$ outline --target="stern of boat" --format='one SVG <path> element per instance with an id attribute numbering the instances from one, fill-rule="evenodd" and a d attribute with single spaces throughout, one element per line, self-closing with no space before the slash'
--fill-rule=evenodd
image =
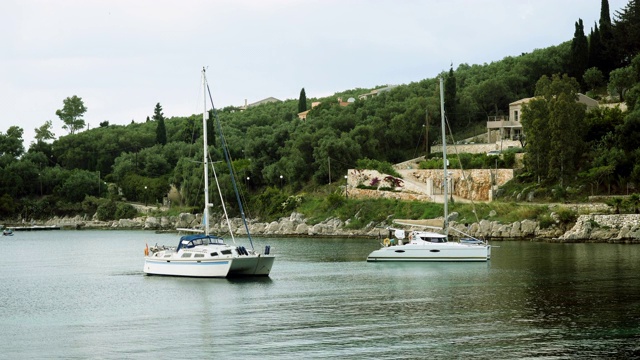
<path id="1" fill-rule="evenodd" d="M 275 255 L 267 255 L 255 254 L 257 255 L 242 256 L 236 257 L 229 271 L 229 277 L 245 276 L 269 276 L 270 272 L 275 260 Z"/>

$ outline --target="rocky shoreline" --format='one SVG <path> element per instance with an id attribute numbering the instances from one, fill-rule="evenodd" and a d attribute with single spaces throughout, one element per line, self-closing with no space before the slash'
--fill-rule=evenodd
<path id="1" fill-rule="evenodd" d="M 495 240 L 518 240 L 541 241 L 569 243 L 580 242 L 617 243 L 640 243 L 640 214 L 625 214 L 621 215 L 605 214 L 579 215 L 574 225 L 563 226 L 559 222 L 543 229 L 538 222 L 531 220 L 518 221 L 510 224 L 503 224 L 496 221 L 485 220 L 467 225 L 451 221 L 451 226 L 460 231 L 472 236 Z M 381 224 L 371 223 L 360 229 L 349 229 L 349 221 L 345 222 L 335 218 L 328 219 L 317 224 L 309 224 L 302 214 L 293 212 L 289 217 L 284 217 L 272 222 L 249 221 L 248 227 L 252 235 L 259 236 L 334 237 L 352 237 L 373 238 L 386 237 L 387 231 Z M 70 218 L 55 218 L 39 223 L 35 222 L 30 225 L 59 226 L 64 229 L 134 229 L 173 232 L 178 228 L 196 228 L 201 222 L 201 216 L 184 213 L 178 216 L 164 217 L 145 216 L 132 219 L 124 219 L 112 221 L 99 221 L 78 216 Z M 210 230 L 214 233 L 229 233 L 226 224 L 221 218 L 211 222 Z M 246 232 L 241 219 L 231 219 L 231 227 L 234 235 L 243 236 Z"/>

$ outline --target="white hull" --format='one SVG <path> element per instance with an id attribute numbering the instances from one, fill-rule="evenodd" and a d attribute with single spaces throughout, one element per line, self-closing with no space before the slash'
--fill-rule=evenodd
<path id="1" fill-rule="evenodd" d="M 460 244 L 462 243 L 444 242 L 446 243 L 434 243 L 412 244 L 384 247 L 369 254 L 367 258 L 367 262 L 395 262 L 399 261 L 408 262 L 426 262 L 430 261 L 437 262 L 478 262 L 490 260 L 491 250 L 491 245 Z"/>
<path id="2" fill-rule="evenodd" d="M 274 263 L 275 257 L 272 255 L 257 255 L 255 256 L 250 256 L 234 258 L 230 269 L 228 273 L 228 277 L 243 276 L 268 276 Z"/>
<path id="3" fill-rule="evenodd" d="M 221 260 L 203 260 L 198 262 L 191 260 L 170 260 L 156 259 L 145 257 L 144 272 L 149 275 L 181 276 L 190 277 L 226 277 L 232 264 L 233 259 Z"/>
<path id="4" fill-rule="evenodd" d="M 170 260 L 154 259 L 150 257 L 145 258 L 144 272 L 149 275 L 179 276 L 190 277 L 217 277 L 222 278 L 227 277 L 250 276 L 268 276 L 274 263 L 275 257 L 270 255 L 265 256 L 257 256 L 241 257 L 224 260 L 213 260 L 209 261 L 205 260 L 198 261 L 188 260 Z"/>
<path id="5" fill-rule="evenodd" d="M 214 244 L 204 245 L 200 244 L 184 248 L 161 248 L 153 247 L 146 252 L 150 255 L 145 256 L 144 272 L 149 275 L 181 276 L 188 277 L 216 277 L 265 276 L 269 275 L 275 259 L 274 255 L 263 255 L 257 252 L 248 250 L 240 251 L 242 247 L 231 246 L 224 244 Z M 195 235 L 196 241 L 203 241 L 198 239 Z M 189 240 L 184 241 L 190 245 Z"/>

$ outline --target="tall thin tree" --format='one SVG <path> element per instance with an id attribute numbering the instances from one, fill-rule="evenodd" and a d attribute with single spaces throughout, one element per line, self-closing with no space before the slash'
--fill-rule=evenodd
<path id="1" fill-rule="evenodd" d="M 154 110 L 153 121 L 157 122 L 156 131 L 156 143 L 161 145 L 165 145 L 167 143 L 167 139 L 166 128 L 162 111 L 161 103 L 157 103 Z"/>
<path id="2" fill-rule="evenodd" d="M 588 64 L 587 68 L 591 68 L 596 67 L 602 72 L 604 51 L 601 39 L 599 28 L 597 24 L 594 25 L 589 36 L 589 47 Z"/>
<path id="3" fill-rule="evenodd" d="M 574 37 L 571 44 L 570 66 L 569 75 L 575 78 L 580 82 L 582 82 L 582 78 L 588 65 L 589 48 L 588 41 L 584 33 L 584 27 L 582 19 L 579 19 L 575 24 L 575 28 Z"/>
<path id="4" fill-rule="evenodd" d="M 303 112 L 307 110 L 307 102 L 305 90 L 303 87 L 300 92 L 298 107 L 298 113 Z"/>
<path id="5" fill-rule="evenodd" d="M 445 78 L 444 89 L 445 113 L 450 125 L 454 127 L 460 126 L 458 125 L 456 120 L 457 108 L 457 87 L 455 75 L 452 67 L 452 65 L 448 74 Z"/>
<path id="6" fill-rule="evenodd" d="M 602 51 L 601 67 L 600 69 L 607 78 L 608 79 L 609 74 L 613 69 L 617 68 L 617 51 L 614 39 L 612 24 L 611 20 L 608 0 L 601 0 L 601 9 L 599 21 L 600 41 L 601 39 Z"/>

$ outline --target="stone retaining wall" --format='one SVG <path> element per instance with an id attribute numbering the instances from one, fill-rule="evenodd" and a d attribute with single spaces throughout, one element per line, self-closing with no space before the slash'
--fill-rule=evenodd
<path id="1" fill-rule="evenodd" d="M 397 187 L 393 185 L 388 179 L 393 177 L 374 170 L 360 170 L 350 169 L 348 172 L 347 183 L 349 187 L 347 193 L 356 198 L 376 198 L 417 199 L 425 201 L 432 201 L 431 195 L 442 194 L 443 171 L 435 169 L 412 169 L 400 170 L 406 178 L 398 180 Z M 492 185 L 500 186 L 514 178 L 514 169 L 479 169 L 465 170 L 453 169 L 449 171 L 451 184 L 449 189 L 454 195 L 465 199 L 477 201 L 486 201 L 491 199 Z M 359 191 L 358 185 L 377 186 L 378 190 Z M 392 187 L 394 192 L 379 190 L 383 187 Z M 430 181 L 434 194 L 429 194 L 428 180 Z M 403 196 L 399 193 L 408 193 Z M 413 181 L 408 181 L 409 176 Z M 422 197 L 416 196 L 416 194 L 422 195 Z"/>

